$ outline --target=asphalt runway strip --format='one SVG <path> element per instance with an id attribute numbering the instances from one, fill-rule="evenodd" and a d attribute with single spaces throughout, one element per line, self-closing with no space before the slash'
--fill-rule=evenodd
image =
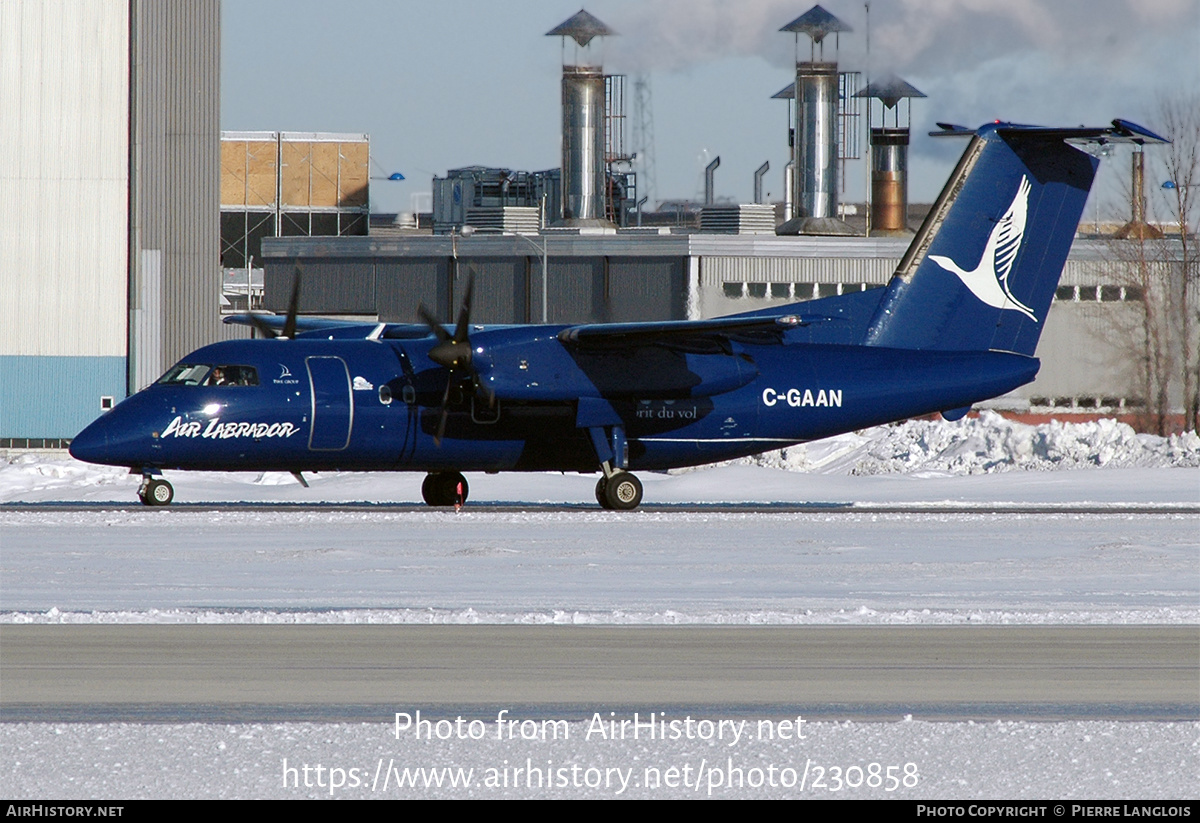
<path id="1" fill-rule="evenodd" d="M 1200 626 L 693 626 L 129 625 L 6 625 L 0 626 L 0 719 L 7 721 L 183 721 L 356 720 L 409 709 L 483 716 L 499 707 L 566 716 L 604 710 L 690 710 L 783 715 L 801 710 L 809 717 L 897 719 L 909 713 L 922 719 L 980 718 L 1193 720 L 1200 717 Z"/>

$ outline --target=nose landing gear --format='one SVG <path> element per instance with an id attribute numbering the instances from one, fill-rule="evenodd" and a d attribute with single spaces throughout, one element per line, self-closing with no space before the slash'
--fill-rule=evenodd
<path id="1" fill-rule="evenodd" d="M 143 505 L 150 506 L 168 506 L 173 500 L 173 487 L 168 481 L 146 475 L 138 491 L 138 496 Z"/>

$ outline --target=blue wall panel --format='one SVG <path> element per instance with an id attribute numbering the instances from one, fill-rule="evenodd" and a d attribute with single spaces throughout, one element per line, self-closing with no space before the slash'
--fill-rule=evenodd
<path id="1" fill-rule="evenodd" d="M 118 402 L 125 397 L 126 361 L 123 357 L 41 356 L 0 356 L 0 438 L 70 438 L 101 414 L 101 396 L 111 396 Z"/>

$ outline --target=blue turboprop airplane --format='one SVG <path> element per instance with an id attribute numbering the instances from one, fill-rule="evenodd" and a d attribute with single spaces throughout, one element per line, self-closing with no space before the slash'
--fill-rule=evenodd
<path id="1" fill-rule="evenodd" d="M 1045 128 L 996 122 L 974 130 L 943 124 L 935 135 L 970 135 L 967 148 L 887 287 L 710 320 L 612 324 L 485 326 L 470 324 L 472 281 L 468 283 L 457 323 L 450 329 L 421 307 L 424 325 L 364 324 L 297 318 L 298 277 L 286 318 L 250 314 L 227 319 L 255 327 L 267 338 L 221 342 L 198 349 L 145 389 L 93 422 L 71 442 L 70 453 L 87 462 L 125 466 L 144 477 L 138 495 L 146 505 L 168 505 L 174 492 L 161 470 L 275 470 L 295 473 L 340 470 L 426 471 L 422 497 L 432 507 L 465 502 L 469 490 L 461 471 L 601 471 L 595 498 L 606 509 L 629 510 L 639 506 L 643 488 L 632 470 L 659 470 L 724 460 L 933 412 L 957 420 L 974 404 L 1032 382 L 1040 366 L 1034 352 L 1099 161 L 1076 145 L 1166 142 L 1139 125 L 1115 119 L 1111 127 Z"/>

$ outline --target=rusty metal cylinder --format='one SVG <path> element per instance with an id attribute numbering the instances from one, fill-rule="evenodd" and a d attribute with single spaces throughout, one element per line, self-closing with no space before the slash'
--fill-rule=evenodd
<path id="1" fill-rule="evenodd" d="M 838 128 L 839 80 L 837 63 L 797 63 L 795 94 L 795 133 L 794 160 L 796 168 L 793 199 L 798 216 L 817 218 L 838 218 Z"/>
<path id="2" fill-rule="evenodd" d="M 605 215 L 605 79 L 601 69 L 587 66 L 564 66 L 562 81 L 562 205 L 564 219 L 603 219 Z"/>
<path id="3" fill-rule="evenodd" d="M 1131 156 L 1131 222 L 1137 224 L 1145 223 L 1146 209 L 1144 178 L 1144 153 L 1140 150 L 1134 152 Z"/>
<path id="4" fill-rule="evenodd" d="M 908 199 L 907 194 L 907 150 L 909 142 L 909 130 L 905 128 L 871 128 L 872 177 L 871 232 L 907 232 Z"/>

